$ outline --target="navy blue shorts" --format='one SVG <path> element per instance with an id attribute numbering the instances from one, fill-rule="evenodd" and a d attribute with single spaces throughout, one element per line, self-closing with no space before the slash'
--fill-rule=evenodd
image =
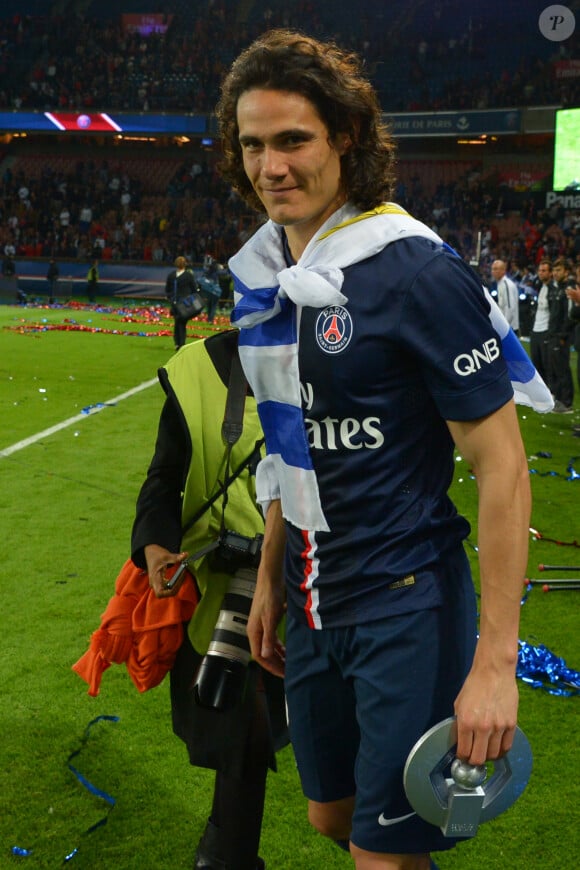
<path id="1" fill-rule="evenodd" d="M 403 783 L 403 771 L 409 751 L 428 728 L 453 714 L 453 704 L 471 665 L 477 634 L 475 596 L 467 559 L 462 548 L 444 557 L 446 582 L 441 606 L 344 628 L 313 630 L 288 614 L 286 633 L 286 686 L 290 733 L 305 796 L 317 802 L 329 802 L 356 795 L 351 839 L 358 848 L 381 853 L 420 853 L 450 849 L 457 842 L 417 816 L 406 799 Z"/>

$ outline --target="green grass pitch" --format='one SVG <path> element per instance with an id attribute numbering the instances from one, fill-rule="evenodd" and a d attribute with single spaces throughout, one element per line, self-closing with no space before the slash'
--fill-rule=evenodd
<path id="1" fill-rule="evenodd" d="M 2 531 L 2 628 L 0 645 L 3 763 L 0 769 L 0 867 L 55 868 L 77 847 L 70 864 L 78 870 L 157 870 L 189 868 L 210 807 L 214 774 L 189 767 L 183 745 L 172 735 L 167 683 L 140 696 L 124 669 L 114 665 L 105 673 L 99 698 L 91 698 L 70 666 L 83 654 L 109 599 L 118 572 L 127 557 L 136 496 L 151 457 L 163 395 L 159 386 L 147 386 L 118 401 L 111 401 L 150 381 L 172 353 L 171 319 L 138 303 L 126 303 L 122 309 L 0 307 L 0 527 Z M 532 744 L 535 765 L 528 789 L 508 812 L 481 827 L 477 836 L 452 852 L 435 856 L 442 870 L 571 870 L 578 865 L 580 791 L 578 777 L 579 698 L 555 696 L 520 682 L 520 724 Z M 530 536 L 529 576 L 538 577 L 537 563 L 579 565 L 580 549 L 566 545 L 580 538 L 580 480 L 566 480 L 569 463 L 580 472 L 580 439 L 573 436 L 572 425 L 580 422 L 578 398 L 574 416 L 540 415 L 522 407 L 518 411 L 529 460 L 534 499 L 532 525 L 543 537 Z M 348 856 L 310 829 L 290 747 L 279 754 L 279 772 L 270 774 L 261 848 L 269 870 L 331 870 L 353 866 Z M 537 586 L 522 607 L 520 639 L 547 646 L 573 668 L 580 668 L 579 592 L 544 593 Z M 464 462 L 458 457 L 452 496 L 473 527 L 468 549 L 477 584 L 476 486 Z M 119 722 L 97 722 L 74 764 L 94 785 L 115 797 L 114 809 L 82 787 L 67 767 L 68 756 L 79 747 L 87 724 L 99 715 L 119 716 Z M 225 317 L 213 327 L 197 321 L 190 324 L 189 341 L 227 325 Z M 3 456 L 2 452 L 63 422 L 73 422 Z M 29 856 L 13 856 L 14 846 L 29 850 Z M 107 816 L 107 823 L 88 834 L 86 830 Z"/>

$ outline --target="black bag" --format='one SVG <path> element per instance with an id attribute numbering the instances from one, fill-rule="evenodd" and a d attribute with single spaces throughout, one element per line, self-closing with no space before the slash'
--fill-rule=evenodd
<path id="1" fill-rule="evenodd" d="M 176 300 L 173 306 L 175 316 L 183 320 L 188 320 L 199 315 L 204 308 L 205 304 L 203 299 L 199 293 L 194 293 L 190 295 Z"/>

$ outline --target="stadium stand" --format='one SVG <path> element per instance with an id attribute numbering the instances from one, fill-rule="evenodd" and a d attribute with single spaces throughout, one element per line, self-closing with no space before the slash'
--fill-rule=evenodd
<path id="1" fill-rule="evenodd" d="M 43 15 L 25 14 L 10 3 L 0 22 L 0 107 L 133 109 L 171 111 L 211 111 L 216 102 L 221 76 L 241 47 L 268 26 L 292 26 L 325 37 L 332 37 L 361 53 L 386 111 L 465 109 L 546 104 L 574 105 L 578 103 L 578 78 L 554 75 L 554 65 L 570 56 L 570 51 L 538 36 L 537 16 L 544 6 L 542 0 L 514 0 L 501 6 L 500 22 L 497 0 L 484 4 L 466 4 L 456 0 L 410 0 L 404 8 L 371 0 L 359 4 L 360 14 L 352 16 L 349 5 L 306 0 L 290 5 L 280 0 L 264 4 L 247 0 L 191 4 L 177 2 L 165 4 L 168 31 L 146 35 L 125 30 L 117 3 L 83 3 L 79 1 L 58 12 L 65 4 L 54 3 L 52 15 L 47 15 L 46 4 L 31 4 L 33 8 L 43 8 Z M 154 4 L 125 2 L 121 8 L 124 14 L 156 12 Z"/>
<path id="2" fill-rule="evenodd" d="M 290 26 L 339 41 L 361 53 L 387 113 L 414 111 L 462 111 L 509 107 L 578 105 L 580 75 L 558 76 L 559 64 L 573 64 L 575 57 L 569 45 L 538 38 L 537 17 L 546 4 L 541 0 L 490 0 L 485 4 L 466 4 L 456 0 L 411 0 L 403 6 L 383 0 L 359 0 L 355 16 L 349 6 L 328 0 L 268 0 L 210 0 L 193 4 L 184 0 L 167 1 L 157 32 L 141 33 L 123 27 L 123 15 L 158 15 L 158 4 L 147 0 L 54 0 L 4 0 L 0 14 L 0 110 L 65 110 L 211 113 L 216 103 L 221 77 L 238 51 L 268 26 Z M 0 254 L 8 245 L 25 257 L 56 257 L 82 260 L 92 256 L 119 261 L 168 262 L 183 251 L 195 261 L 209 249 L 223 263 L 260 221 L 220 180 L 216 171 L 217 153 L 190 142 L 186 151 L 161 138 L 140 147 L 91 137 L 79 142 L 35 138 L 29 142 L 5 141 L 0 159 Z M 481 237 L 483 270 L 495 255 L 513 260 L 515 269 L 536 261 L 539 250 L 576 257 L 578 251 L 578 209 L 546 209 L 540 196 L 551 184 L 551 138 L 532 147 L 518 137 L 475 155 L 451 141 L 445 147 L 401 141 L 396 198 L 413 213 L 445 234 L 465 258 L 471 258 Z M 88 227 L 80 214 L 86 206 L 92 212 Z"/>

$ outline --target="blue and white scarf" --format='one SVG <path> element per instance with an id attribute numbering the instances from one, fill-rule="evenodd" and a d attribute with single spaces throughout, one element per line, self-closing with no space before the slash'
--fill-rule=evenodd
<path id="1" fill-rule="evenodd" d="M 281 498 L 283 517 L 299 528 L 315 531 L 329 531 L 322 507 L 303 419 L 298 364 L 298 319 L 302 305 L 317 308 L 346 304 L 348 300 L 341 291 L 344 277 L 341 269 L 371 257 L 393 242 L 406 237 L 422 236 L 452 251 L 435 233 L 395 204 L 388 203 L 364 213 L 348 203 L 333 214 L 308 244 L 297 264 L 286 268 L 280 237 L 280 227 L 269 220 L 228 263 L 234 279 L 234 307 L 231 319 L 233 325 L 240 328 L 239 347 L 242 364 L 255 395 L 266 441 L 267 455 L 258 468 L 257 481 L 258 499 L 265 511 L 271 499 Z M 528 405 L 543 413 L 553 407 L 552 397 L 494 300 L 485 290 L 490 306 L 490 319 L 502 342 L 502 351 L 512 383 L 516 402 Z"/>

